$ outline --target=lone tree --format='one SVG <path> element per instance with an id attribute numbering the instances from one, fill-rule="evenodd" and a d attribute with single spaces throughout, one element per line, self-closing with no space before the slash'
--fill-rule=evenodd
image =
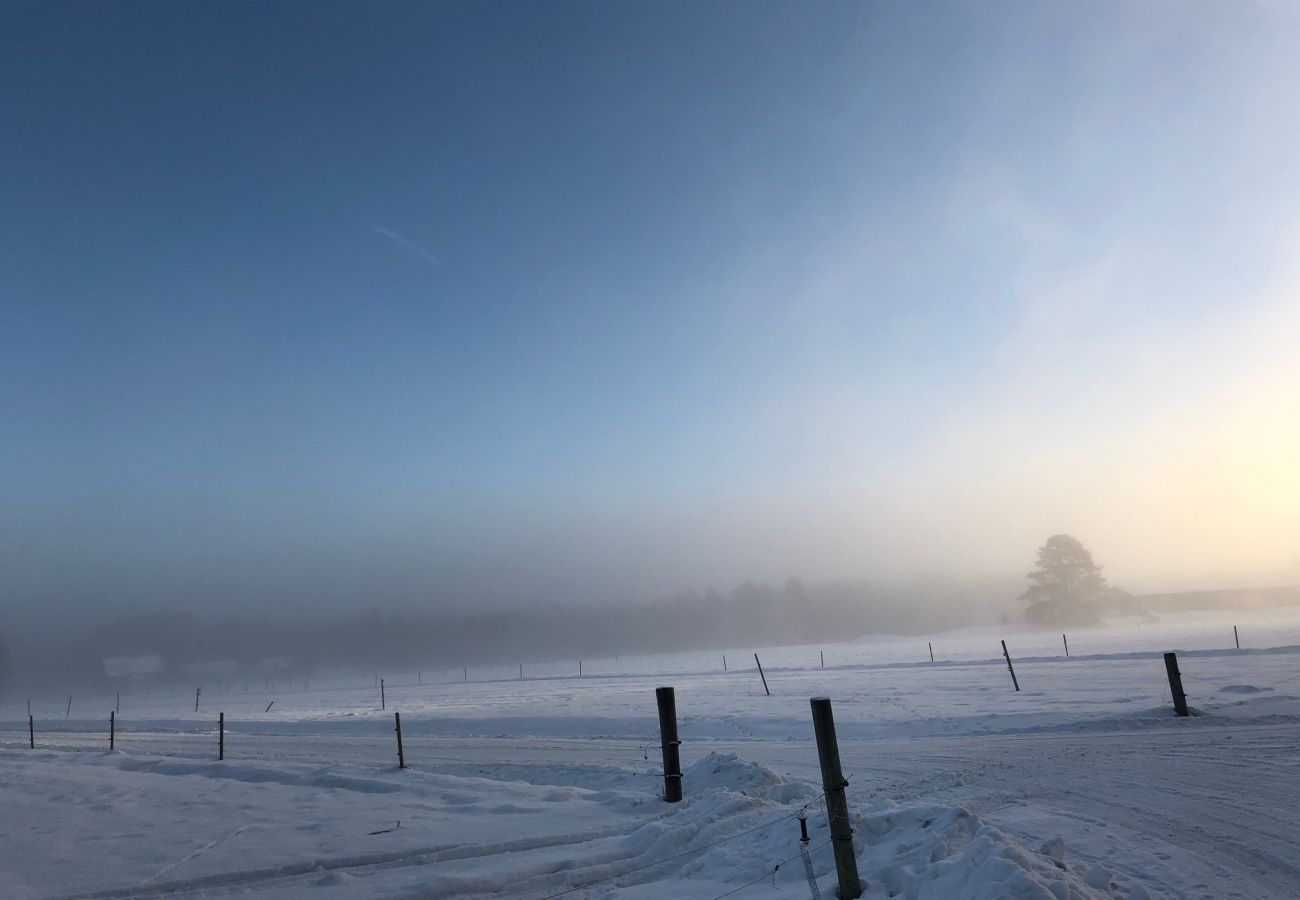
<path id="1" fill-rule="evenodd" d="M 1027 575 L 1030 585 L 1020 598 L 1027 603 L 1025 617 L 1029 623 L 1044 625 L 1086 625 L 1099 623 L 1109 590 L 1101 572 L 1101 566 L 1094 561 L 1090 552 L 1074 537 L 1063 534 L 1050 536 L 1037 553 L 1037 568 Z"/>

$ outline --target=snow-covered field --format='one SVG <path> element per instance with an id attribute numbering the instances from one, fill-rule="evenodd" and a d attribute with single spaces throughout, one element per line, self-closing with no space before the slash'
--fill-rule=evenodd
<path id="1" fill-rule="evenodd" d="M 1300 609 L 1171 616 L 1070 632 L 1070 659 L 1062 655 L 1060 635 L 1011 626 L 813 646 L 758 649 L 772 694 L 766 697 L 749 649 L 702 653 L 586 660 L 555 664 L 469 670 L 386 673 L 387 713 L 369 674 L 315 675 L 309 683 L 206 683 L 197 714 L 192 690 L 122 693 L 116 751 L 108 751 L 107 720 L 114 698 L 68 696 L 33 696 L 37 749 L 28 749 L 26 698 L 5 697 L 0 708 L 0 895 L 6 898 L 191 896 L 627 898 L 808 897 L 796 816 L 807 812 L 815 875 L 826 898 L 836 887 L 807 698 L 832 697 L 866 897 L 929 900 L 1015 898 L 1292 898 L 1300 896 Z M 662 803 L 654 687 L 676 687 L 686 802 Z M 1173 716 L 1161 655 L 1177 649 L 1194 718 Z M 408 770 L 397 770 L 392 714 L 401 711 Z M 1005 637 L 1023 690 L 1016 694 L 999 651 Z M 216 712 L 226 713 L 226 760 L 217 762 Z M 1240 625 L 1242 649 L 1234 650 L 1232 624 Z"/>

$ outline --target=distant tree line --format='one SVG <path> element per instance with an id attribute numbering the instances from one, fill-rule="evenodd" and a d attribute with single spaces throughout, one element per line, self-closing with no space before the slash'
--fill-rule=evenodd
<path id="1" fill-rule="evenodd" d="M 940 582 L 890 587 L 848 582 L 810 586 L 793 577 L 780 586 L 747 582 L 730 591 L 688 591 L 649 604 L 588 606 L 560 605 L 485 611 L 367 611 L 335 616 L 284 617 L 268 615 L 205 617 L 188 611 L 162 610 L 117 617 L 77 631 L 72 624 L 45 625 L 37 635 L 2 631 L 11 636 L 8 665 L 13 675 L 46 683 L 110 683 L 104 659 L 156 655 L 164 663 L 160 679 L 173 680 L 185 665 L 228 663 L 243 672 L 255 672 L 269 660 L 285 661 L 296 672 L 351 666 L 374 671 L 501 664 L 733 647 L 749 647 L 845 640 L 864 634 L 919 633 L 987 622 L 1009 594 L 1005 583 L 976 586 Z"/>

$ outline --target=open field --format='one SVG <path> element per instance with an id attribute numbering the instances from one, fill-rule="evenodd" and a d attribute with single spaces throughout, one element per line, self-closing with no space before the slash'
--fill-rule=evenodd
<path id="1" fill-rule="evenodd" d="M 64 697 L 33 697 L 37 750 L 27 748 L 25 698 L 5 697 L 0 710 L 0 869 L 6 897 L 149 896 L 162 893 L 218 897 L 549 897 L 576 887 L 565 897 L 807 897 L 795 815 L 807 808 L 814 867 L 824 897 L 835 885 L 807 698 L 832 697 L 867 898 L 1282 898 L 1295 896 L 1300 880 L 1300 751 L 1300 609 L 1131 621 L 1070 633 L 1070 659 L 1062 656 L 1060 636 L 1010 626 L 915 638 L 878 638 L 821 646 L 759 649 L 773 696 L 766 696 L 748 650 L 722 652 L 597 660 L 558 664 L 473 669 L 384 674 L 387 712 L 369 675 L 334 673 L 275 685 L 205 684 L 197 715 L 192 690 L 123 692 L 116 751 L 107 751 L 108 697 Z M 676 687 L 687 802 L 661 803 L 654 686 Z M 1160 652 L 1177 649 L 1194 718 L 1173 716 Z M 408 770 L 397 771 L 392 711 L 401 711 Z M 997 641 L 1006 637 L 1023 691 L 1014 693 Z M 216 712 L 226 713 L 226 760 L 216 761 Z M 1233 648 L 1232 623 L 1241 626 L 1242 650 Z"/>

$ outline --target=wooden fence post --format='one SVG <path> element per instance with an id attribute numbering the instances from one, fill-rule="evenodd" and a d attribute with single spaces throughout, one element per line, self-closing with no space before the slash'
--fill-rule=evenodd
<path id="1" fill-rule="evenodd" d="M 111 751 L 115 749 L 115 711 L 110 711 L 110 749 Z"/>
<path id="2" fill-rule="evenodd" d="M 935 661 L 933 651 L 932 642 L 927 642 L 930 657 L 930 661 L 933 663 Z"/>
<path id="3" fill-rule="evenodd" d="M 1062 633 L 1062 636 L 1065 654 L 1068 659 L 1069 656 L 1068 641 L 1065 633 Z"/>
<path id="4" fill-rule="evenodd" d="M 219 760 L 224 760 L 224 712 L 219 712 Z"/>
<path id="5" fill-rule="evenodd" d="M 199 700 L 201 692 L 201 686 L 196 689 L 195 706 L 193 711 L 198 712 L 199 708 Z"/>
<path id="6" fill-rule="evenodd" d="M 678 737 L 674 687 L 656 687 L 656 698 L 659 718 L 664 776 L 664 800 L 669 803 L 679 802 L 682 798 L 682 775 L 680 769 L 679 741 Z"/>
<path id="7" fill-rule="evenodd" d="M 842 773 L 830 698 L 814 697 L 810 701 L 827 811 L 839 884 L 838 897 L 842 900 L 852 900 L 861 896 L 862 891 L 852 839 L 852 832 L 845 790 L 847 783 Z"/>
<path id="8" fill-rule="evenodd" d="M 34 749 L 34 718 L 29 714 L 29 743 L 30 749 Z"/>
<path id="9" fill-rule="evenodd" d="M 770 697 L 770 691 L 768 687 L 758 655 L 754 652 L 754 656 L 762 681 L 766 695 Z"/>
<path id="10" fill-rule="evenodd" d="M 380 678 L 381 700 L 381 710 L 386 710 L 386 699 L 385 686 L 384 679 Z"/>
<path id="11" fill-rule="evenodd" d="M 404 752 L 400 719 L 400 712 L 395 712 L 395 728 L 397 743 L 397 747 L 399 762 L 399 769 L 405 769 L 406 767 L 404 756 Z"/>
<path id="12" fill-rule="evenodd" d="M 72 695 L 69 696 L 67 703 L 67 707 L 65 713 L 65 718 L 70 718 L 70 711 L 72 700 Z"/>
<path id="13" fill-rule="evenodd" d="M 1169 652 L 1164 654 L 1164 659 L 1175 711 L 1180 716 L 1190 716 L 1185 693 L 1183 687 L 1175 653 Z"/>
<path id="14" fill-rule="evenodd" d="M 1234 640 L 1236 647 L 1236 649 L 1240 649 L 1240 645 L 1238 632 L 1238 628 L 1235 624 L 1233 627 L 1234 633 Z"/>
<path id="15" fill-rule="evenodd" d="M 728 671 L 726 659 L 725 655 L 722 656 L 722 660 L 724 671 L 724 673 Z"/>
<path id="16" fill-rule="evenodd" d="M 1019 685 L 1009 653 L 1006 646 L 1005 640 L 1001 641 L 1003 651 L 1013 682 L 1016 693 L 1020 691 Z"/>
<path id="17" fill-rule="evenodd" d="M 824 669 L 824 651 L 819 651 L 820 663 L 820 667 Z"/>

